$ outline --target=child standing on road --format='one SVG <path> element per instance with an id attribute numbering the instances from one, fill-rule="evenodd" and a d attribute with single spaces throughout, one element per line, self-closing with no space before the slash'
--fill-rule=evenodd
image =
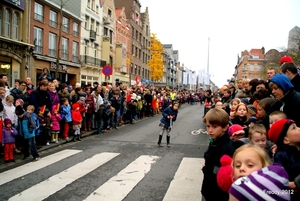
<path id="1" fill-rule="evenodd" d="M 29 157 L 29 148 L 30 150 L 30 151 L 34 161 L 38 161 L 40 159 L 37 150 L 35 143 L 35 132 L 34 134 L 35 125 L 33 125 L 32 126 L 30 118 L 31 120 L 30 114 L 29 114 L 26 112 L 24 110 L 21 106 L 17 106 L 15 112 L 18 117 L 18 133 L 23 137 L 24 141 L 24 145 L 22 150 L 24 154 L 24 158 L 22 159 L 27 159 L 25 158 Z"/>
<path id="2" fill-rule="evenodd" d="M 71 115 L 72 113 L 72 120 L 74 121 L 72 121 L 74 133 L 73 141 L 77 141 L 75 140 L 81 141 L 80 132 L 80 130 L 82 122 L 83 119 L 80 111 L 80 107 L 81 107 L 79 103 L 74 103 L 72 106 L 72 110 Z"/>
<path id="3" fill-rule="evenodd" d="M 161 128 L 161 130 L 159 134 L 158 146 L 160 147 L 164 147 L 163 146 L 161 143 L 164 132 L 166 131 L 167 135 L 166 133 L 167 146 L 170 147 L 170 133 L 173 123 L 174 122 L 176 121 L 178 113 L 179 103 L 177 102 L 173 102 L 172 106 L 165 108 L 162 113 L 163 118 L 160 120 L 160 124 L 159 125 Z"/>
<path id="4" fill-rule="evenodd" d="M 206 125 L 207 132 L 210 138 L 209 140 L 210 142 L 207 150 L 204 155 L 205 163 L 204 167 L 202 169 L 204 175 L 203 180 L 201 192 L 204 197 L 206 201 L 228 201 L 229 197 L 228 193 L 223 191 L 218 185 L 216 176 L 221 165 L 220 160 L 223 155 L 229 155 L 231 158 L 235 150 L 235 145 L 229 137 L 227 130 L 229 125 L 229 116 L 225 110 L 221 109 L 213 108 L 206 113 L 205 117 L 204 115 L 203 121 Z"/>
<path id="5" fill-rule="evenodd" d="M 12 126 L 12 122 L 10 119 L 6 118 L 4 120 L 4 126 L 2 130 L 2 146 L 4 146 L 4 157 L 5 163 L 14 162 L 14 148 L 15 138 L 18 133 L 16 129 L 13 127 Z"/>
<path id="6" fill-rule="evenodd" d="M 72 120 L 71 113 L 71 106 L 69 104 L 69 100 L 67 98 L 63 98 L 62 101 L 63 105 L 60 108 L 62 121 L 63 129 L 63 138 L 68 142 L 70 141 L 69 136 L 69 131 L 72 129 L 71 124 Z"/>
<path id="7" fill-rule="evenodd" d="M 60 105 L 58 102 L 58 104 L 53 106 L 52 109 L 51 120 L 52 124 L 51 131 L 51 138 L 52 142 L 58 143 L 58 137 L 60 130 L 60 122 L 62 119 L 60 114 L 59 113 L 59 109 Z"/>

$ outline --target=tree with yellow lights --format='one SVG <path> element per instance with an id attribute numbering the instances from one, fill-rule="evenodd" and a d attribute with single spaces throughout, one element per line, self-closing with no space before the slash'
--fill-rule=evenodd
<path id="1" fill-rule="evenodd" d="M 151 58 L 152 59 L 148 61 L 148 66 L 150 69 L 150 76 L 153 81 L 157 81 L 161 79 L 163 76 L 164 67 L 163 66 L 163 59 L 162 55 L 164 51 L 164 49 L 161 43 L 157 38 L 155 34 L 152 34 L 151 37 L 151 46 L 147 48 L 150 50 Z"/>

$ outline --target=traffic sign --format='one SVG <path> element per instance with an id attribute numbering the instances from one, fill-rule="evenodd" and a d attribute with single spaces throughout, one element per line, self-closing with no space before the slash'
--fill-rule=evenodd
<path id="1" fill-rule="evenodd" d="M 106 76 L 108 76 L 112 75 L 112 67 L 108 65 L 105 65 L 102 69 L 102 73 Z"/>

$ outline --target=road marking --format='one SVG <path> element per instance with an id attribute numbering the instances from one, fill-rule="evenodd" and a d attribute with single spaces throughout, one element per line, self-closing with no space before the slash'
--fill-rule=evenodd
<path id="1" fill-rule="evenodd" d="M 99 167 L 112 159 L 121 153 L 111 153 L 105 152 L 103 153 L 97 154 L 90 158 L 67 169 L 55 175 L 44 181 L 39 183 L 24 191 L 17 194 L 9 199 L 10 201 L 17 200 L 15 201 L 24 200 L 39 201 L 44 199 L 58 191 L 62 189 L 69 184 Z"/>
<path id="2" fill-rule="evenodd" d="M 10 181 L 28 174 L 52 164 L 63 159 L 76 154 L 82 151 L 83 150 L 75 150 L 67 149 L 57 153 L 47 156 L 36 162 L 32 162 L 4 172 L 0 174 L 0 185 L 1 185 Z"/>
<path id="3" fill-rule="evenodd" d="M 178 201 L 187 200 L 200 201 L 202 200 L 201 189 L 203 177 L 202 168 L 204 164 L 204 159 L 202 158 L 188 158 L 184 157 L 182 160 L 180 165 L 178 169 L 175 174 L 174 178 L 170 184 L 170 185 L 163 200 L 164 201 Z"/>
<path id="4" fill-rule="evenodd" d="M 95 201 L 93 200 L 110 201 L 115 200 L 119 201 L 124 199 L 127 195 L 145 176 L 151 169 L 151 166 L 156 163 L 159 158 L 158 156 L 154 156 L 142 155 L 117 174 L 117 175 L 113 177 L 97 189 L 86 198 L 85 201 Z"/>

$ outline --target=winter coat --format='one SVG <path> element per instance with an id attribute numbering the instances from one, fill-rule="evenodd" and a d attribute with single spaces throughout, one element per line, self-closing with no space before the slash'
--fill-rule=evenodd
<path id="1" fill-rule="evenodd" d="M 32 92 L 31 91 L 30 100 L 30 104 L 34 105 L 35 109 L 35 113 L 39 113 L 39 108 L 45 105 L 47 106 L 45 107 L 51 111 L 52 105 L 51 107 L 51 102 L 49 94 L 47 91 L 40 90 L 40 88 L 37 88 L 37 89 Z"/>
<path id="2" fill-rule="evenodd" d="M 72 113 L 72 121 L 73 125 L 81 124 L 82 120 L 82 115 L 79 110 L 72 110 L 71 115 Z"/>
<path id="3" fill-rule="evenodd" d="M 12 127 L 8 129 L 6 129 L 5 126 L 2 130 L 2 144 L 15 143 L 15 138 L 18 133 L 16 129 L 13 127 Z M 10 131 L 13 130 L 13 132 Z"/>
<path id="4" fill-rule="evenodd" d="M 175 122 L 177 118 L 178 111 L 177 110 L 173 110 L 172 107 L 167 107 L 167 108 L 163 110 L 162 114 L 163 118 L 160 121 L 160 122 L 169 127 L 170 127 L 170 119 L 166 117 L 169 116 L 171 115 L 173 118 L 172 117 L 172 122 Z"/>
<path id="5" fill-rule="evenodd" d="M 31 117 L 29 113 L 25 112 L 22 118 L 18 118 L 18 134 L 21 136 L 25 139 L 31 138 L 35 136 L 35 125 L 31 125 L 30 123 L 30 119 Z"/>
<path id="6" fill-rule="evenodd" d="M 58 113 L 56 114 L 52 113 L 51 116 L 52 127 L 51 128 L 52 131 L 59 131 L 60 129 L 60 122 L 62 119 L 60 114 Z"/>
<path id="7" fill-rule="evenodd" d="M 295 180 L 294 179 L 300 174 L 300 152 L 297 148 L 296 146 L 283 145 L 279 145 L 277 150 L 274 156 L 273 161 L 274 163 L 278 163 L 282 165 L 288 174 L 290 183 L 291 182 Z M 291 195 L 291 200 L 300 200 L 300 192 L 292 194 Z"/>
<path id="8" fill-rule="evenodd" d="M 202 169 L 204 175 L 203 180 L 201 192 L 207 201 L 215 200 L 222 201 L 228 201 L 229 199 L 229 194 L 226 192 L 222 191 L 220 187 L 218 186 L 216 177 L 217 175 L 218 169 L 221 167 L 220 160 L 223 155 L 227 155 L 231 157 L 235 151 L 235 147 L 233 142 L 230 140 L 228 132 L 226 131 L 225 133 L 214 141 L 209 143 L 208 149 L 207 150 L 204 154 L 205 164 L 203 168 Z"/>
<path id="9" fill-rule="evenodd" d="M 71 122 L 72 121 L 71 112 L 71 106 L 69 105 L 61 105 L 60 110 L 60 112 L 62 120 L 63 120 L 67 122 Z"/>
<path id="10" fill-rule="evenodd" d="M 51 107 L 58 104 L 59 102 L 60 104 L 60 99 L 59 94 L 55 91 L 48 91 L 51 103 Z"/>
<path id="11" fill-rule="evenodd" d="M 3 107 L 4 105 L 3 112 L 3 119 L 8 118 L 11 120 L 13 125 L 17 125 L 17 120 L 18 122 L 17 118 L 18 118 L 16 114 L 15 113 L 15 106 L 12 104 L 10 104 L 5 101 L 3 101 Z"/>
<path id="12" fill-rule="evenodd" d="M 89 105 L 88 106 L 87 112 L 88 114 L 92 114 L 96 109 L 95 107 L 94 96 L 91 94 L 90 94 L 86 96 L 85 103 Z"/>

